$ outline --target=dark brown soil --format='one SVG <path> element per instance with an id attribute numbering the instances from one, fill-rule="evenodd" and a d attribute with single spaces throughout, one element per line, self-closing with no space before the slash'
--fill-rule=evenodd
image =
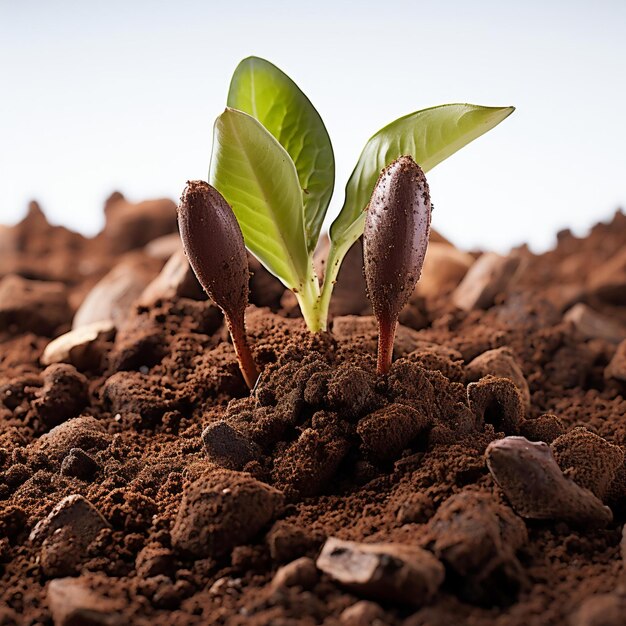
<path id="1" fill-rule="evenodd" d="M 107 226 L 93 241 L 49 224 L 36 204 L 21 225 L 0 230 L 0 625 L 277 625 L 310 624 L 444 626 L 460 624 L 610 626 L 626 623 L 622 529 L 626 516 L 626 217 L 620 213 L 581 240 L 562 232 L 555 250 L 537 257 L 522 247 L 507 258 L 479 258 L 490 270 L 488 286 L 472 267 L 458 291 L 459 265 L 442 273 L 441 288 L 415 293 L 401 316 L 391 374 L 376 377 L 376 329 L 373 319 L 363 314 L 363 281 L 358 278 L 359 251 L 355 249 L 342 273 L 356 278 L 338 285 L 340 312 L 329 332 L 311 336 L 294 313 L 288 294 L 253 260 L 248 332 L 262 376 L 252 395 L 245 387 L 219 310 L 202 296 L 188 274 L 178 281 L 170 261 L 149 292 L 143 292 L 177 248 L 174 205 L 166 200 L 133 205 L 114 194 L 107 205 Z M 91 321 L 105 325 L 79 348 L 51 353 L 50 340 Z M 441 264 L 452 246 L 439 238 Z"/>

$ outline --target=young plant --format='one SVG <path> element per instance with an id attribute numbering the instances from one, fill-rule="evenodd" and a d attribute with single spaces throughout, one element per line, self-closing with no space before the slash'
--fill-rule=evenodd
<path id="1" fill-rule="evenodd" d="M 448 104 L 415 112 L 398 119 L 376 133 L 367 143 L 347 184 L 344 205 L 330 228 L 330 247 L 322 284 L 313 268 L 313 255 L 334 187 L 334 158 L 330 139 L 320 116 L 309 100 L 289 77 L 269 62 L 255 56 L 242 61 L 236 69 L 231 82 L 226 109 L 215 121 L 209 182 L 223 194 L 235 213 L 247 247 L 265 267 L 295 293 L 307 326 L 313 332 L 326 329 L 331 294 L 343 259 L 350 248 L 364 232 L 365 208 L 381 170 L 401 155 L 409 155 L 427 171 L 498 124 L 514 111 L 513 107 L 485 107 L 467 104 Z"/>
<path id="2" fill-rule="evenodd" d="M 223 311 L 244 380 L 251 389 L 258 379 L 258 371 L 247 340 L 245 328 L 245 310 L 248 302 L 249 288 L 249 275 L 246 251 L 242 234 L 232 209 L 218 191 L 204 181 L 189 181 L 183 193 L 178 209 L 178 223 L 183 246 L 191 267 L 203 288 L 209 296 Z"/>
<path id="3" fill-rule="evenodd" d="M 379 327 L 377 370 L 379 374 L 387 374 L 391 365 L 395 333 L 399 314 L 411 295 L 420 276 L 429 239 L 431 216 L 431 205 L 428 185 L 422 170 L 410 156 L 401 156 L 383 170 L 375 186 L 366 213 L 363 241 L 365 274 L 368 293 Z"/>

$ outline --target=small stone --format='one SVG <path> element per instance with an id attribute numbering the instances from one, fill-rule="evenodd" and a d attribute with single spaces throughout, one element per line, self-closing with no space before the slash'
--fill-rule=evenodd
<path id="1" fill-rule="evenodd" d="M 467 387 L 468 400 L 471 411 L 475 414 L 478 426 L 488 423 L 492 424 L 497 432 L 503 432 L 507 434 L 518 434 L 524 419 L 524 409 L 521 395 L 513 381 L 507 378 L 497 378 L 489 375 L 476 382 L 470 383 Z"/>
<path id="2" fill-rule="evenodd" d="M 555 440 L 551 446 L 555 459 L 562 471 L 579 485 L 588 489 L 601 499 L 605 497 L 610 485 L 616 476 L 618 469 L 624 464 L 624 451 L 618 446 L 614 445 L 583 427 L 576 427 Z"/>
<path id="3" fill-rule="evenodd" d="M 374 602 L 362 600 L 345 609 L 340 615 L 339 622 L 345 626 L 386 626 L 385 614 L 381 606 Z"/>
<path id="4" fill-rule="evenodd" d="M 146 287 L 154 278 L 161 268 L 161 262 L 142 255 L 132 255 L 126 257 L 121 261 L 92 288 L 83 301 L 75 314 L 72 324 L 72 329 L 77 329 L 83 326 L 89 326 L 96 322 L 109 322 L 118 328 L 126 318 L 132 306 Z"/>
<path id="5" fill-rule="evenodd" d="M 172 551 L 159 544 L 148 544 L 138 553 L 135 563 L 137 574 L 143 578 L 151 578 L 156 576 L 163 575 L 173 578 L 175 573 L 175 557 Z"/>
<path id="6" fill-rule="evenodd" d="M 494 478 L 517 513 L 526 518 L 533 519 L 554 519 L 582 525 L 605 525 L 612 520 L 612 512 L 590 491 L 581 487 L 564 476 L 555 459 L 549 446 L 544 443 L 533 443 L 522 437 L 508 437 L 491 443 L 486 450 L 487 465 Z"/>
<path id="7" fill-rule="evenodd" d="M 32 332 L 39 335 L 49 336 L 53 334 L 71 321 L 72 313 L 68 299 L 68 291 L 65 285 L 59 282 L 54 282 L 31 280 L 15 275 L 8 275 L 0 279 L 0 331 Z"/>
<path id="8" fill-rule="evenodd" d="M 485 376 L 490 375 L 500 378 L 509 378 L 516 386 L 521 395 L 526 411 L 530 410 L 530 393 L 528 384 L 519 363 L 514 355 L 508 348 L 504 347 L 486 351 L 472 360 L 466 367 L 467 380 L 472 382 L 477 381 Z"/>
<path id="9" fill-rule="evenodd" d="M 431 498 L 425 494 L 421 493 L 412 493 L 405 498 L 400 505 L 396 513 L 396 519 L 400 524 L 417 523 L 426 523 L 434 513 L 434 504 Z"/>
<path id="10" fill-rule="evenodd" d="M 283 520 L 280 520 L 275 523 L 267 535 L 266 540 L 270 553 L 271 558 L 275 561 L 281 563 L 292 561 L 304 555 L 317 549 L 325 538 L 313 535 L 310 531 L 299 526 Z"/>
<path id="11" fill-rule="evenodd" d="M 184 488 L 183 497 L 171 535 L 174 548 L 198 558 L 218 558 L 230 553 L 234 546 L 244 544 L 250 540 L 274 519 L 283 506 L 283 496 L 281 492 L 254 479 L 250 475 L 227 470 L 211 470 L 206 472 Z"/>
<path id="12" fill-rule="evenodd" d="M 279 568 L 274 576 L 272 583 L 272 587 L 276 589 L 291 587 L 300 587 L 303 589 L 310 589 L 314 587 L 318 579 L 318 573 L 313 559 L 306 557 L 302 557 Z"/>
<path id="13" fill-rule="evenodd" d="M 626 339 L 619 344 L 619 345 L 609 364 L 606 366 L 604 374 L 605 378 L 617 380 L 623 383 L 626 383 Z"/>
<path id="14" fill-rule="evenodd" d="M 106 432 L 101 423 L 91 416 L 82 416 L 67 421 L 41 436 L 38 442 L 39 450 L 55 461 L 61 462 L 75 448 L 79 448 L 84 451 L 99 450 L 105 449 L 112 442 L 112 436 Z"/>
<path id="15" fill-rule="evenodd" d="M 75 477 L 85 480 L 89 479 L 100 469 L 100 465 L 88 454 L 80 448 L 72 448 L 67 456 L 63 459 L 60 471 L 62 475 Z"/>
<path id="16" fill-rule="evenodd" d="M 591 294 L 613 304 L 626 304 L 626 249 L 621 248 L 617 253 L 599 267 L 595 267 L 593 272 L 591 272 L 588 287 Z"/>
<path id="17" fill-rule="evenodd" d="M 521 260 L 514 256 L 505 257 L 495 253 L 485 253 L 474 263 L 458 286 L 452 294 L 452 301 L 459 308 L 467 311 L 475 309 L 486 309 L 493 305 L 497 295 L 505 290 L 509 282 L 515 273 Z"/>
<path id="18" fill-rule="evenodd" d="M 248 463 L 260 457 L 261 453 L 259 446 L 250 440 L 226 422 L 222 420 L 209 424 L 202 434 L 202 440 L 209 460 L 227 469 L 240 470 Z"/>
<path id="19" fill-rule="evenodd" d="M 452 290 L 459 284 L 473 264 L 475 260 L 473 256 L 448 244 L 431 241 L 428 246 L 420 279 L 416 286 L 416 292 L 427 297 L 438 297 Z"/>
<path id="20" fill-rule="evenodd" d="M 326 542 L 317 560 L 317 567 L 333 579 L 362 596 L 420 606 L 432 600 L 444 580 L 444 567 L 431 553 L 416 546 L 391 543 L 379 543 L 367 544 L 330 538 Z"/>
<path id="21" fill-rule="evenodd" d="M 141 306 L 150 306 L 160 299 L 164 300 L 184 297 L 203 301 L 207 298 L 189 264 L 182 247 L 171 256 L 161 271 L 147 286 L 140 295 L 138 301 Z"/>
<path id="22" fill-rule="evenodd" d="M 361 419 L 357 426 L 357 432 L 362 442 L 362 448 L 366 456 L 374 462 L 384 462 L 392 460 L 398 457 L 418 435 L 429 427 L 431 423 L 430 419 L 408 405 L 393 403 Z"/>
<path id="23" fill-rule="evenodd" d="M 507 604 L 513 601 L 525 581 L 523 569 L 516 556 L 516 551 L 526 543 L 528 537 L 525 524 L 510 508 L 496 503 L 490 496 L 472 491 L 463 491 L 444 501 L 428 525 L 428 544 L 434 552 L 459 578 L 462 597 L 468 601 Z"/>
<path id="24" fill-rule="evenodd" d="M 120 599 L 115 599 L 98 593 L 92 589 L 93 581 L 82 576 L 77 578 L 58 578 L 48 583 L 47 599 L 55 626 L 122 626 L 128 623 L 122 612 L 125 603 Z"/>
<path id="25" fill-rule="evenodd" d="M 610 343 L 618 344 L 626 338 L 626 327 L 613 318 L 597 312 L 587 305 L 579 302 L 566 312 L 563 319 L 567 322 L 570 322 L 579 333 L 586 339 L 602 339 Z"/>
<path id="26" fill-rule="evenodd" d="M 46 366 L 56 363 L 69 363 L 81 371 L 99 365 L 102 357 L 104 342 L 112 339 L 114 332 L 114 324 L 109 320 L 101 320 L 68 332 L 51 341 L 46 347 L 41 358 L 41 363 Z"/>
<path id="27" fill-rule="evenodd" d="M 64 363 L 49 365 L 42 373 L 43 386 L 37 393 L 37 397 L 31 404 L 45 425 L 51 427 L 56 426 L 80 413 L 89 403 L 89 392 L 87 379 L 72 366 Z"/>

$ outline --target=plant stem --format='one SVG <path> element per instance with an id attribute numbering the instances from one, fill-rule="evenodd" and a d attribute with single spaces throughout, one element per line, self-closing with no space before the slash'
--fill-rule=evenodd
<path id="1" fill-rule="evenodd" d="M 341 264 L 346 251 L 343 250 L 343 247 L 338 247 L 331 241 L 324 274 L 324 280 L 319 301 L 319 311 L 320 325 L 322 330 L 327 330 L 328 314 L 330 302 L 333 290 Z"/>
<path id="2" fill-rule="evenodd" d="M 259 373 L 248 342 L 245 330 L 245 323 L 244 319 L 238 320 L 231 319 L 229 316 L 225 315 L 227 324 L 236 354 L 241 372 L 248 387 L 252 389 L 256 383 Z"/>
<path id="3" fill-rule="evenodd" d="M 386 316 L 380 316 L 378 320 L 379 329 L 377 363 L 377 373 L 380 375 L 387 374 L 392 364 L 393 350 L 397 321 L 397 319 Z"/>
<path id="4" fill-rule="evenodd" d="M 301 311 L 306 324 L 309 330 L 314 333 L 325 330 L 325 325 L 322 325 L 320 315 L 320 290 L 319 281 L 317 276 L 311 265 L 310 275 L 307 278 L 304 283 L 298 291 L 294 291 Z"/>

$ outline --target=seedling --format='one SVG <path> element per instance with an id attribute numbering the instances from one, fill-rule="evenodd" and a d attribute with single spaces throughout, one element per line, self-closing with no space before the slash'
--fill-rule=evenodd
<path id="1" fill-rule="evenodd" d="M 320 116 L 307 97 L 287 75 L 266 60 L 251 56 L 240 63 L 232 77 L 226 109 L 216 120 L 209 176 L 209 182 L 221 192 L 233 209 L 250 252 L 295 295 L 308 328 L 313 332 L 326 329 L 331 295 L 343 258 L 364 230 L 365 208 L 381 170 L 401 155 L 409 155 L 427 171 L 498 124 L 513 112 L 513 107 L 485 107 L 467 104 L 449 104 L 418 111 L 398 119 L 376 133 L 367 143 L 347 184 L 344 205 L 330 229 L 330 247 L 322 284 L 313 268 L 313 255 L 334 187 L 334 156 L 329 136 Z"/>
<path id="2" fill-rule="evenodd" d="M 189 181 L 184 191 L 178 209 L 178 224 L 183 245 L 190 264 L 201 285 L 208 295 L 223 311 L 245 382 L 251 389 L 259 376 L 246 336 L 245 325 L 245 310 L 248 302 L 249 288 L 249 275 L 246 251 L 242 234 L 232 209 L 218 191 L 203 181 Z"/>
<path id="3" fill-rule="evenodd" d="M 431 217 L 431 205 L 428 185 L 423 172 L 410 156 L 402 156 L 385 168 L 376 183 L 366 214 L 363 242 L 366 281 L 368 293 L 379 325 L 378 354 L 377 370 L 379 374 L 386 374 L 391 366 L 394 338 L 399 314 L 411 295 L 420 276 L 429 238 Z"/>

